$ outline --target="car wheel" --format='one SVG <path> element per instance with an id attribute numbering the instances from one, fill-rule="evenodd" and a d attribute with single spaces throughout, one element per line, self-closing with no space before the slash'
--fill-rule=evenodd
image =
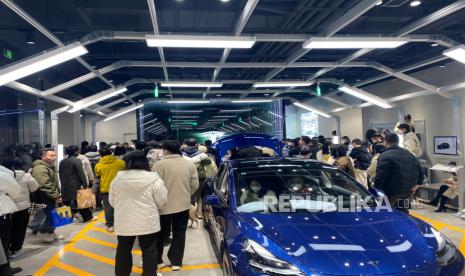
<path id="1" fill-rule="evenodd" d="M 229 255 L 227 252 L 227 250 L 223 250 L 222 261 L 222 266 L 223 276 L 231 276 L 233 275 L 232 270 L 231 263 L 229 259 Z"/>

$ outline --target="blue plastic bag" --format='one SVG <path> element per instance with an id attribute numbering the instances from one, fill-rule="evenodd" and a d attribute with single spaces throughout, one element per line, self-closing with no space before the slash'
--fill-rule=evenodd
<path id="1" fill-rule="evenodd" d="M 51 211 L 51 215 L 54 228 L 55 227 L 59 227 L 67 225 L 73 223 L 73 215 L 69 206 L 64 206 L 55 209 Z"/>

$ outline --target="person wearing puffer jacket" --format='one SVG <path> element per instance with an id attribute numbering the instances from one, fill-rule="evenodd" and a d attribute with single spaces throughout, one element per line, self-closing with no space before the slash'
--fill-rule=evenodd
<path id="1" fill-rule="evenodd" d="M 14 172 L 15 179 L 21 188 L 21 195 L 12 198 L 18 209 L 12 216 L 12 224 L 9 248 L 12 254 L 14 254 L 21 250 L 23 245 L 30 216 L 28 210 L 31 205 L 30 197 L 30 193 L 35 192 L 40 186 L 30 173 L 25 172 L 23 161 L 16 157 L 10 157 L 2 161 L 2 165 Z"/>
<path id="2" fill-rule="evenodd" d="M 182 152 L 183 158 L 193 161 L 196 166 L 198 174 L 199 180 L 199 187 L 195 193 L 192 200 L 193 204 L 196 204 L 197 208 L 197 216 L 202 219 L 202 203 L 201 196 L 204 185 L 208 177 L 214 177 L 217 173 L 217 167 L 215 162 L 206 154 L 207 148 L 203 146 L 199 146 L 195 138 L 191 138 L 185 141 L 187 148 Z"/>
<path id="3" fill-rule="evenodd" d="M 13 213 L 17 211 L 17 207 L 12 198 L 20 196 L 21 192 L 21 188 L 16 182 L 14 177 L 14 173 L 10 170 L 0 165 L 0 233 L 0 237 L 3 249 L 2 249 L 7 257 L 7 263 L 0 265 L 0 275 L 6 275 L 8 276 L 23 271 L 19 268 L 11 268 L 10 265 L 8 255 L 8 246 L 10 241 L 11 225 L 11 217 Z"/>
<path id="4" fill-rule="evenodd" d="M 114 215 L 115 219 L 115 231 L 117 235 L 118 242 L 117 251 L 115 259 L 115 275 L 130 276 L 133 264 L 131 252 L 134 242 L 137 236 L 142 253 L 143 265 L 143 275 L 153 275 L 157 268 L 157 244 L 161 228 L 160 223 L 159 209 L 163 209 L 167 201 L 167 191 L 161 178 L 156 172 L 151 172 L 148 161 L 143 151 L 136 150 L 126 155 L 126 170 L 118 172 L 115 178 L 110 185 L 109 200 L 115 211 Z"/>

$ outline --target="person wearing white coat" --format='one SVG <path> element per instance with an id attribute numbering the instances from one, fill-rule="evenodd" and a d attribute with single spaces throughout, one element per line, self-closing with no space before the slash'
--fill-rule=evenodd
<path id="1" fill-rule="evenodd" d="M 151 276 L 156 275 L 157 263 L 158 258 L 157 253 L 157 245 L 160 229 L 160 224 L 159 209 L 163 208 L 167 201 L 167 191 L 162 180 L 156 172 L 151 172 L 147 158 L 143 152 L 136 150 L 126 155 L 126 170 L 118 172 L 110 187 L 109 200 L 114 209 L 115 225 L 115 231 L 117 235 L 118 242 L 117 251 L 115 259 L 115 274 L 118 276 L 126 276 L 130 275 L 133 263 L 131 252 L 136 236 L 142 251 L 143 269 L 143 276 Z"/>
<path id="2" fill-rule="evenodd" d="M 0 265 L 0 275 L 11 275 L 14 273 L 20 272 L 22 269 L 18 268 L 12 269 L 10 266 L 8 255 L 8 247 L 10 238 L 11 224 L 11 215 L 18 209 L 12 198 L 19 196 L 21 192 L 21 188 L 16 182 L 14 178 L 14 173 L 10 170 L 0 165 L 0 233 L 0 237 L 3 249 L 0 249 L 4 251 L 5 255 L 7 258 L 7 263 Z"/>
<path id="3" fill-rule="evenodd" d="M 12 214 L 12 221 L 11 234 L 9 248 L 12 254 L 13 254 L 21 250 L 23 245 L 29 220 L 29 207 L 31 206 L 30 193 L 35 192 L 40 186 L 30 173 L 25 172 L 23 161 L 18 158 L 10 157 L 3 160 L 2 165 L 14 172 L 15 179 L 21 188 L 21 192 L 20 195 L 12 198 L 18 209 L 15 213 Z"/>

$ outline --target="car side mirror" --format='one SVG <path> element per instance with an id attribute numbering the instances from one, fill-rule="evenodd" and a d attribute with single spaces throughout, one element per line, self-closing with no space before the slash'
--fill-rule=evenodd
<path id="1" fill-rule="evenodd" d="M 221 207 L 222 205 L 220 200 L 218 196 L 216 195 L 208 195 L 204 197 L 203 202 L 205 205 L 209 205 L 215 207 Z"/>

